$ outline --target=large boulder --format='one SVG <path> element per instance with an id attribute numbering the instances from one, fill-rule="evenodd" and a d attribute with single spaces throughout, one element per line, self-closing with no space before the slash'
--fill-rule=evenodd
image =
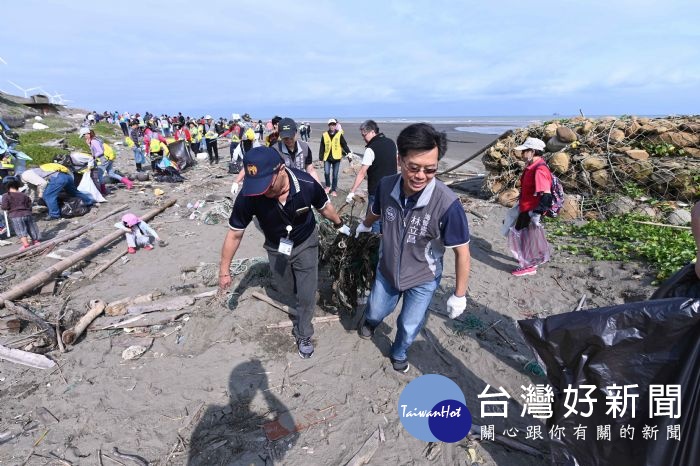
<path id="1" fill-rule="evenodd" d="M 559 209 L 558 217 L 563 220 L 574 220 L 580 216 L 580 204 L 578 196 L 572 195 L 565 195 L 564 202 L 560 210 Z"/>
<path id="2" fill-rule="evenodd" d="M 657 219 L 659 214 L 658 210 L 651 206 L 646 204 L 641 204 L 633 209 L 631 213 L 634 213 L 646 216 L 652 219 Z"/>
<path id="3" fill-rule="evenodd" d="M 637 134 L 640 130 L 641 126 L 636 120 L 632 120 L 629 124 L 625 129 L 625 133 L 627 137 L 632 137 Z"/>
<path id="4" fill-rule="evenodd" d="M 683 150 L 688 153 L 689 156 L 696 158 L 700 158 L 700 149 L 697 148 L 685 147 L 684 146 Z"/>
<path id="5" fill-rule="evenodd" d="M 497 202 L 502 205 L 509 208 L 513 206 L 518 200 L 519 192 L 516 188 L 510 188 L 505 190 L 497 195 Z"/>
<path id="6" fill-rule="evenodd" d="M 577 136 L 575 132 L 569 128 L 565 126 L 559 126 L 556 130 L 556 137 L 561 141 L 568 144 L 573 142 L 577 140 Z"/>
<path id="7" fill-rule="evenodd" d="M 700 135 L 684 132 L 669 131 L 659 135 L 659 139 L 666 143 L 671 144 L 677 147 L 696 146 L 700 141 Z"/>
<path id="8" fill-rule="evenodd" d="M 607 159 L 601 156 L 597 155 L 589 155 L 580 162 L 582 166 L 586 171 L 591 172 L 603 169 L 608 165 Z"/>
<path id="9" fill-rule="evenodd" d="M 668 214 L 667 219 L 667 223 L 678 226 L 682 225 L 686 225 L 690 223 L 692 218 L 690 211 L 683 209 L 676 209 Z"/>
<path id="10" fill-rule="evenodd" d="M 606 188 L 610 185 L 611 176 L 610 172 L 606 169 L 602 169 L 591 173 L 591 181 L 596 185 L 602 188 Z"/>
<path id="11" fill-rule="evenodd" d="M 636 204 L 634 200 L 626 196 L 620 196 L 608 204 L 606 209 L 608 214 L 615 215 L 623 215 L 631 212 L 636 206 Z"/>
<path id="12" fill-rule="evenodd" d="M 586 135 L 590 133 L 593 129 L 596 126 L 590 121 L 585 121 L 582 125 L 577 128 L 577 131 L 582 135 Z"/>
<path id="13" fill-rule="evenodd" d="M 555 136 L 550 138 L 549 139 L 546 144 L 546 151 L 549 152 L 557 152 L 563 150 L 567 145 L 568 144 L 560 140 Z"/>
<path id="14" fill-rule="evenodd" d="M 551 124 L 547 124 L 544 128 L 545 139 L 553 138 L 556 134 L 558 126 L 556 123 L 549 123 Z"/>
<path id="15" fill-rule="evenodd" d="M 625 138 L 625 132 L 617 128 L 616 128 L 609 132 L 609 139 L 611 143 L 615 143 L 615 144 L 623 142 Z"/>
<path id="16" fill-rule="evenodd" d="M 551 156 L 548 162 L 548 165 L 552 171 L 558 175 L 568 172 L 570 165 L 570 156 L 565 152 L 557 152 Z"/>
<path id="17" fill-rule="evenodd" d="M 625 154 L 630 158 L 637 160 L 646 160 L 649 158 L 649 154 L 645 150 L 639 149 L 632 149 L 625 151 Z"/>

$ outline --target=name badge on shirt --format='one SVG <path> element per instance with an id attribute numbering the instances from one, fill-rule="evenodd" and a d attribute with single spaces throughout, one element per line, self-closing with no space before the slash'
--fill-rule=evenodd
<path id="1" fill-rule="evenodd" d="M 278 250 L 279 253 L 286 255 L 290 255 L 292 251 L 292 249 L 294 245 L 293 241 L 287 238 L 282 238 L 284 239 L 280 239 Z"/>

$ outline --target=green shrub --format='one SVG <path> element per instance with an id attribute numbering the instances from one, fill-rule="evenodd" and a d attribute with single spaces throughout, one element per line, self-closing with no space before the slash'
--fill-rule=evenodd
<path id="1" fill-rule="evenodd" d="M 17 149 L 25 153 L 32 158 L 32 161 L 28 162 L 28 165 L 33 166 L 37 166 L 46 163 L 52 162 L 55 156 L 65 153 L 66 151 L 60 147 L 46 146 L 39 144 L 22 144 L 17 146 Z"/>
<path id="2" fill-rule="evenodd" d="M 104 138 L 113 139 L 120 139 L 120 130 L 118 133 L 118 127 L 112 124 L 105 122 L 99 122 L 94 125 L 91 129 L 95 132 L 96 135 Z"/>
<path id="3" fill-rule="evenodd" d="M 636 221 L 650 221 L 648 217 L 635 214 L 628 214 L 604 220 L 592 220 L 581 226 L 559 223 L 551 230 L 552 234 L 566 239 L 570 244 L 560 245 L 560 249 L 567 250 L 575 254 L 581 252 L 596 260 L 624 261 L 634 259 L 647 261 L 657 273 L 656 278 L 661 281 L 695 258 L 695 244 L 690 231 L 637 223 Z"/>
<path id="4" fill-rule="evenodd" d="M 90 149 L 84 139 L 77 134 L 69 134 L 66 138 L 66 142 L 70 150 L 90 153 Z"/>
<path id="5" fill-rule="evenodd" d="M 45 130 L 39 130 L 35 131 L 31 131 L 24 133 L 20 133 L 20 144 L 38 144 L 50 141 L 62 139 L 64 137 L 60 134 L 52 132 Z"/>

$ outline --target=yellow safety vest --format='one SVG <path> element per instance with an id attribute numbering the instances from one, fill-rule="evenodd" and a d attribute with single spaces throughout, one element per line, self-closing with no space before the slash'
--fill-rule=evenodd
<path id="1" fill-rule="evenodd" d="M 12 160 L 12 157 L 7 154 L 7 156 L 1 159 L 0 162 L 0 168 L 10 170 L 10 169 L 14 169 L 14 164 Z"/>
<path id="2" fill-rule="evenodd" d="M 326 161 L 330 155 L 333 160 L 342 160 L 342 150 L 340 140 L 341 132 L 336 132 L 332 138 L 327 131 L 323 133 L 324 148 L 323 161 Z"/>
<path id="3" fill-rule="evenodd" d="M 57 163 L 47 163 L 39 166 L 40 169 L 46 172 L 52 173 L 53 172 L 60 172 L 64 173 L 69 174 L 70 172 L 67 167 Z"/>
<path id="4" fill-rule="evenodd" d="M 151 137 L 149 147 L 149 149 L 151 153 L 155 153 L 160 152 L 162 143 L 161 142 L 158 137 Z"/>
<path id="5" fill-rule="evenodd" d="M 234 130 L 231 134 L 231 139 L 232 143 L 238 143 L 240 142 L 240 138 L 238 132 Z M 239 128 L 239 132 L 241 130 L 240 126 Z"/>

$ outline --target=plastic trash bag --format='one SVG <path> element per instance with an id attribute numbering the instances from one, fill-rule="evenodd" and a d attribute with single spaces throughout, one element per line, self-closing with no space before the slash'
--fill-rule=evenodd
<path id="1" fill-rule="evenodd" d="M 75 197 L 64 200 L 61 206 L 61 216 L 66 218 L 77 217 L 82 216 L 86 214 L 90 211 L 90 207 L 85 205 L 80 198 Z M 85 179 L 90 177 L 82 177 Z"/>
<path id="2" fill-rule="evenodd" d="M 195 165 L 196 163 L 190 151 L 189 144 L 185 140 L 180 140 L 167 145 L 170 152 L 170 158 L 175 161 L 180 171 L 182 171 Z"/>
<path id="3" fill-rule="evenodd" d="M 228 173 L 231 174 L 237 174 L 241 171 L 243 167 L 243 163 L 242 159 L 237 159 L 234 161 L 232 161 L 228 163 Z"/>
<path id="4" fill-rule="evenodd" d="M 697 337 L 700 326 L 700 301 L 681 298 L 673 298 L 633 303 L 556 315 L 541 319 L 520 320 L 518 324 L 526 342 L 535 351 L 546 370 L 548 379 L 554 395 L 553 414 L 546 422 L 548 432 L 553 426 L 564 427 L 565 437 L 551 439 L 551 464 L 566 465 L 684 466 L 700 463 L 700 363 L 700 341 Z M 568 413 L 565 389 L 570 385 L 575 388 L 581 385 L 596 386 L 589 398 L 595 399 L 590 417 Z M 680 385 L 679 417 L 673 418 L 675 407 L 660 416 L 651 396 L 650 385 L 663 386 Z M 609 387 L 615 384 L 620 387 L 638 385 L 628 391 L 637 395 L 633 418 L 630 400 L 624 414 L 614 417 L 609 413 Z M 580 402 L 589 390 L 580 388 L 575 408 L 581 413 L 589 413 L 591 404 Z M 597 426 L 610 426 L 611 440 L 596 440 Z M 642 438 L 645 425 L 659 429 L 656 441 Z M 667 438 L 667 426 L 680 425 L 680 441 Z M 586 426 L 586 439 L 577 439 L 573 433 L 578 425 Z M 621 429 L 629 425 L 635 430 L 633 438 L 621 438 Z M 572 405 L 573 395 L 567 404 Z"/>
<path id="5" fill-rule="evenodd" d="M 95 201 L 99 203 L 106 202 L 106 199 L 102 195 L 95 185 L 91 177 L 89 176 L 82 176 L 81 180 L 78 186 L 77 185 L 77 190 L 83 193 L 90 195 Z"/>
<path id="6" fill-rule="evenodd" d="M 696 299 L 700 299 L 700 280 L 697 276 L 695 270 L 695 264 L 691 262 L 683 267 L 662 283 L 656 291 L 652 295 L 650 299 L 659 299 L 677 297 L 682 297 Z"/>
<path id="7" fill-rule="evenodd" d="M 518 231 L 514 227 L 510 227 L 507 238 L 508 247 L 515 258 L 518 262 L 520 267 L 528 267 L 541 264 L 549 261 L 551 256 L 552 251 L 551 247 L 546 238 L 544 228 L 531 223 L 528 227 Z"/>
<path id="8" fill-rule="evenodd" d="M 519 215 L 519 204 L 517 203 L 507 211 L 501 227 L 501 234 L 505 237 L 507 237 L 509 233 L 511 226 L 512 228 L 515 224 Z"/>

